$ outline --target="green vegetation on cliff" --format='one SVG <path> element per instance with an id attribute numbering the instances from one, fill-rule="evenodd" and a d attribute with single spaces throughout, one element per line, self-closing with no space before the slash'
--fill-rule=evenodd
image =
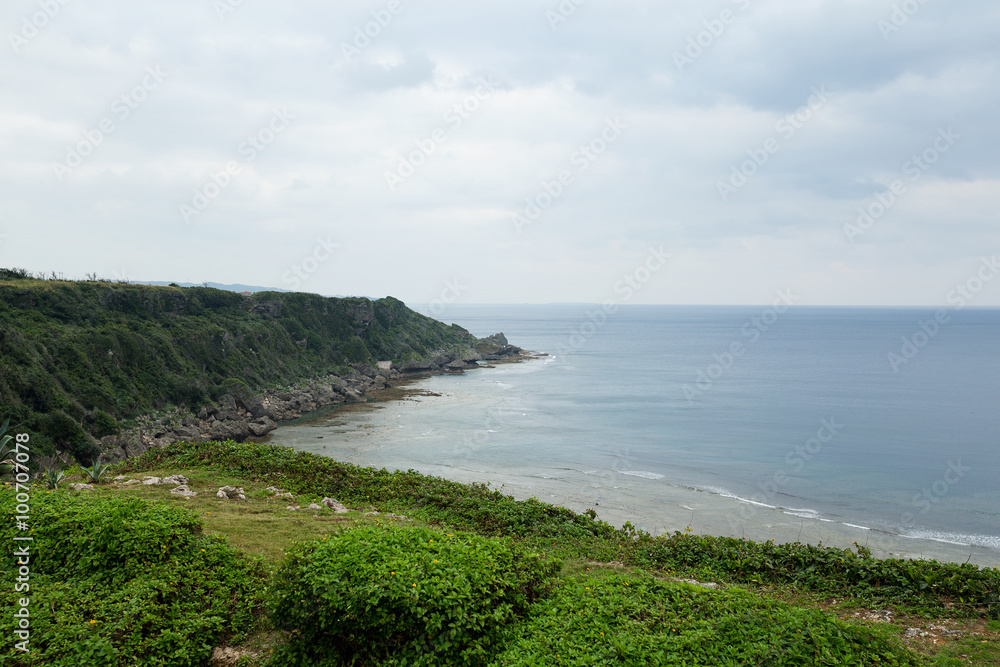
<path id="1" fill-rule="evenodd" d="M 116 432 L 116 421 L 170 405 L 196 408 L 232 390 L 233 385 L 260 388 L 295 382 L 359 363 L 371 364 L 379 360 L 409 360 L 439 349 L 476 342 L 458 325 L 448 326 L 410 310 L 398 299 L 328 298 L 310 294 L 265 292 L 250 296 L 209 288 L 160 287 L 102 282 L 72 282 L 24 278 L 16 271 L 0 270 L 0 414 L 10 415 L 13 424 L 32 433 L 37 452 L 52 453 L 56 448 L 71 452 L 85 463 L 97 453 L 88 435 L 98 438 Z"/>

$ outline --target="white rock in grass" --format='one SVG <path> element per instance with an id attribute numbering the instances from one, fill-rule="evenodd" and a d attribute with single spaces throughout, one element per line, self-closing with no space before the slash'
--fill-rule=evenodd
<path id="1" fill-rule="evenodd" d="M 191 491 L 189 487 L 185 483 L 173 489 L 169 492 L 172 494 L 188 497 L 196 496 L 197 492 Z"/>
<path id="2" fill-rule="evenodd" d="M 286 509 L 289 511 L 297 511 L 301 509 L 301 507 L 299 506 L 288 506 Z"/>
<path id="3" fill-rule="evenodd" d="M 135 479 L 131 479 L 129 480 L 124 482 L 124 485 L 130 485 L 139 484 L 143 483 L 139 480 Z"/>
<path id="4" fill-rule="evenodd" d="M 338 514 L 347 513 L 351 511 L 338 501 L 334 499 L 330 498 L 324 498 L 321 503 Z"/>
<path id="5" fill-rule="evenodd" d="M 144 477 L 142 483 L 146 485 L 157 485 L 161 483 L 161 479 L 158 477 Z"/>
<path id="6" fill-rule="evenodd" d="M 319 505 L 315 503 L 310 503 L 312 504 L 308 505 L 307 509 L 314 510 L 320 510 L 324 509 L 323 506 Z"/>
<path id="7" fill-rule="evenodd" d="M 235 667 L 244 656 L 252 656 L 252 652 L 241 652 L 231 648 L 226 648 L 216 647 L 213 650 L 209 667 Z"/>
<path id="8" fill-rule="evenodd" d="M 86 490 L 90 490 L 94 489 L 94 486 L 90 484 L 74 484 L 70 486 L 71 489 L 79 491 Z"/>
<path id="9" fill-rule="evenodd" d="M 226 486 L 218 489 L 216 496 L 221 499 L 242 500 L 246 500 L 244 489 L 237 487 Z"/>
<path id="10" fill-rule="evenodd" d="M 186 485 L 190 483 L 189 479 L 183 476 L 179 475 L 175 475 L 167 477 L 161 479 L 160 483 L 163 484 Z"/>

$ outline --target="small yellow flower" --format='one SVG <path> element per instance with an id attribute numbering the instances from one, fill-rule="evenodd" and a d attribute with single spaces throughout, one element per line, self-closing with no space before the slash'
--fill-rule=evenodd
<path id="1" fill-rule="evenodd" d="M 92 620 L 91 619 L 90 624 L 96 624 L 97 621 L 96 620 Z"/>

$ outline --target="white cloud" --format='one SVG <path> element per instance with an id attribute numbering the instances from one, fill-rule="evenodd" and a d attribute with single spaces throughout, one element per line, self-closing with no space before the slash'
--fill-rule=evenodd
<path id="1" fill-rule="evenodd" d="M 122 269 L 143 279 L 264 283 L 282 287 L 282 274 L 322 236 L 330 233 L 342 249 L 302 287 L 324 293 L 389 294 L 420 303 L 434 297 L 449 278 L 469 283 L 464 302 L 595 301 L 654 244 L 670 248 L 676 260 L 635 298 L 646 303 L 765 303 L 778 288 L 797 288 L 802 303 L 939 304 L 964 265 L 1000 248 L 996 123 L 1000 14 L 987 2 L 929 3 L 887 40 L 876 25 L 892 6 L 847 0 L 689 3 L 587 3 L 552 30 L 544 14 L 550 4 L 518 0 L 500 5 L 402 2 L 404 8 L 348 63 L 342 50 L 385 4 L 341 6 L 311 0 L 290 5 L 243 3 L 220 19 L 205 0 L 126 6 L 102 0 L 66 6 L 20 50 L 0 50 L 0 194 L 4 202 L 0 263 L 79 276 Z M 944 127 L 953 127 L 963 138 L 853 247 L 841 228 Z M 569 168 L 574 180 L 534 224 L 517 234 L 509 219 L 553 177 Z M 177 209 L 232 159 L 243 170 L 189 226 Z M 781 145 L 734 196 L 722 202 L 716 185 L 770 136 Z M 116 128 L 60 183 L 51 166 L 104 118 L 114 118 Z M 616 116 L 629 127 L 587 171 L 577 171 L 571 157 Z M 284 106 L 296 115 L 293 123 L 249 163 L 238 148 Z M 826 85 L 830 101 L 789 138 L 776 134 L 775 123 L 804 104 L 812 87 Z M 112 103 L 139 83 L 151 65 L 170 73 L 125 119 L 115 118 Z M 440 128 L 446 136 L 394 193 L 384 177 Z M 682 73 L 673 58 L 726 10 L 734 19 Z M 17 0 L 0 9 L 0 29 L 15 33 L 37 3 Z M 448 111 L 474 95 L 481 77 L 494 77 L 500 84 L 455 124 Z M 976 305 L 1000 305 L 1000 293 L 982 294 Z"/>

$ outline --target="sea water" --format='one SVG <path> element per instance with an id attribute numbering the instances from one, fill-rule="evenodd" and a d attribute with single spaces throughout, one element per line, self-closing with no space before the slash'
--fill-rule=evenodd
<path id="1" fill-rule="evenodd" d="M 625 521 L 655 534 L 683 531 L 839 546 L 866 545 L 876 553 L 1000 565 L 1000 309 L 937 310 L 933 309 L 631 306 L 450 306 L 436 316 L 482 337 L 502 330 L 512 344 L 550 355 L 522 363 L 420 380 L 423 395 L 278 429 L 270 441 L 368 466 L 415 470 L 463 481 L 488 482 L 519 498 L 534 497 L 578 510 L 594 509 L 602 519 L 621 526 Z"/>

